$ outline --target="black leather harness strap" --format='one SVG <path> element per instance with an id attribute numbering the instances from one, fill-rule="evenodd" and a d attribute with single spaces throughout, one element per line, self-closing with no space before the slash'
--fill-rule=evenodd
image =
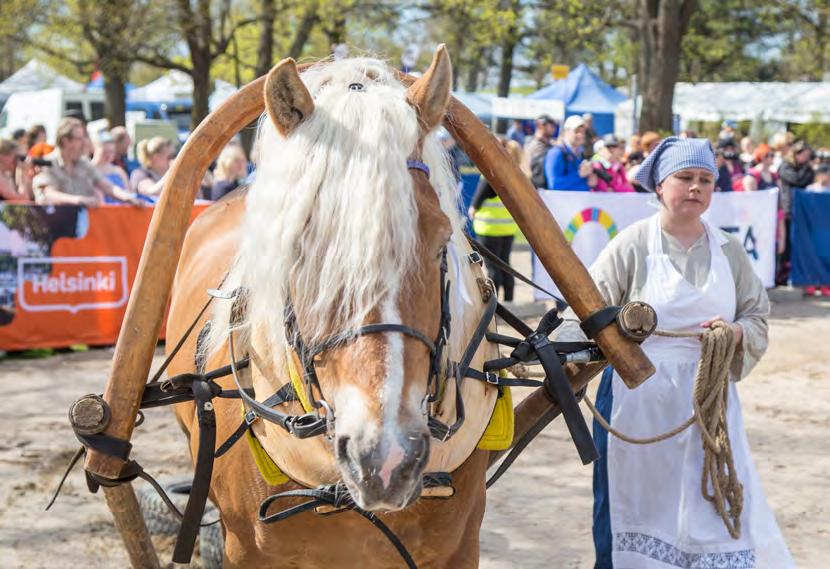
<path id="1" fill-rule="evenodd" d="M 621 309 L 619 306 L 609 306 L 596 311 L 580 323 L 581 328 L 588 338 L 594 339 L 599 332 L 606 327 L 616 321 Z"/>

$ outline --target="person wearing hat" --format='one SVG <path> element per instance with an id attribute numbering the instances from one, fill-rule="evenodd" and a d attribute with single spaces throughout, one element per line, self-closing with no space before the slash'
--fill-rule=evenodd
<path id="1" fill-rule="evenodd" d="M 582 117 L 574 115 L 567 118 L 563 126 L 563 132 L 559 142 L 550 149 L 545 157 L 544 168 L 547 185 L 547 189 L 554 190 L 588 191 L 596 185 L 596 177 L 593 172 L 590 161 L 585 160 L 582 147 L 584 143 L 586 128 Z"/>
<path id="2" fill-rule="evenodd" d="M 745 434 L 736 383 L 752 370 L 766 350 L 769 300 L 739 240 L 707 222 L 701 215 L 708 209 L 718 176 L 713 148 L 707 139 L 666 138 L 652 151 L 637 175 L 641 185 L 655 194 L 659 212 L 628 227 L 610 242 L 589 271 L 608 305 L 621 305 L 637 299 L 654 307 L 661 330 L 701 331 L 719 321 L 733 328 L 737 348 L 731 361 L 726 413 L 736 475 L 742 486 L 743 506 L 738 539 L 732 537 L 712 504 L 701 495 L 701 473 L 705 465 L 700 428 L 695 424 L 671 438 L 651 444 L 636 445 L 617 439 L 594 422 L 594 437 L 602 457 L 594 466 L 594 539 L 597 557 L 595 568 L 650 569 L 660 567 L 751 567 L 755 569 L 789 569 L 794 564 L 759 482 Z M 693 392 L 701 345 L 698 337 L 650 336 L 641 346 L 656 368 L 656 373 L 636 389 L 628 389 L 612 369 L 605 370 L 597 393 L 596 407 L 615 429 L 637 439 L 665 434 L 693 414 Z M 585 339 L 570 309 L 556 339 L 562 341 Z"/>
<path id="3" fill-rule="evenodd" d="M 716 156 L 716 162 L 718 167 L 719 173 L 717 184 L 717 191 L 722 191 L 726 192 L 735 191 L 741 191 L 744 175 L 744 171 L 737 148 L 735 140 L 731 138 L 725 138 L 718 141 Z"/>
<path id="4" fill-rule="evenodd" d="M 721 126 L 721 130 L 718 136 L 718 140 L 731 139 L 737 139 L 737 128 L 738 126 L 736 120 L 728 119 L 723 121 Z"/>
<path id="5" fill-rule="evenodd" d="M 527 176 L 530 177 L 535 187 L 540 188 L 546 187 L 544 168 L 544 162 L 546 154 L 551 147 L 557 130 L 557 123 L 548 115 L 540 115 L 535 122 L 535 131 L 532 137 L 524 144 L 524 152 L 521 167 Z"/>
<path id="6" fill-rule="evenodd" d="M 592 165 L 598 181 L 593 191 L 602 192 L 633 192 L 634 188 L 627 179 L 625 168 L 622 162 L 624 151 L 624 145 L 612 134 L 608 134 L 593 144 L 596 157 Z"/>
<path id="7" fill-rule="evenodd" d="M 782 251 L 778 258 L 776 280 L 777 285 L 786 285 L 789 280 L 791 253 L 791 241 L 790 228 L 792 213 L 792 190 L 796 188 L 805 188 L 814 182 L 815 172 L 812 167 L 813 151 L 810 145 L 802 140 L 798 140 L 790 148 L 778 171 L 780 178 L 781 191 L 779 195 L 779 208 L 783 211 L 785 228 Z"/>

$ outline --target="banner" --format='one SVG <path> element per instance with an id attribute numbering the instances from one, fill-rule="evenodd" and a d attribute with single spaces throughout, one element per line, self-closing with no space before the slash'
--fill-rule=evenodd
<path id="1" fill-rule="evenodd" d="M 91 209 L 69 206 L 0 205 L 0 349 L 8 351 L 36 348 L 66 347 L 76 344 L 103 345 L 113 344 L 117 338 L 154 208 L 107 206 Z M 194 216 L 204 210 L 205 206 L 195 206 Z"/>
<path id="2" fill-rule="evenodd" d="M 652 194 L 573 192 L 540 190 L 540 195 L 553 215 L 576 254 L 586 267 L 590 267 L 605 246 L 622 230 L 637 221 L 655 214 L 659 205 Z M 710 223 L 734 235 L 742 242 L 753 267 L 765 287 L 774 287 L 775 263 L 775 246 L 778 190 L 767 191 L 714 193 L 710 207 L 704 216 Z M 535 283 L 554 292 L 559 292 L 537 257 L 533 255 L 533 279 Z M 549 299 L 547 295 L 536 291 L 536 300 Z"/>
<path id="3" fill-rule="evenodd" d="M 830 285 L 830 193 L 811 192 L 803 190 L 793 190 L 793 202 L 791 232 L 791 278 L 792 284 L 797 286 L 820 285 Z"/>

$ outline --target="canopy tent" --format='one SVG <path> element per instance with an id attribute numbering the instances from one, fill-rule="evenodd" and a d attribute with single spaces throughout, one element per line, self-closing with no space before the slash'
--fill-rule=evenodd
<path id="1" fill-rule="evenodd" d="M 680 129 L 686 128 L 689 121 L 721 122 L 726 119 L 741 121 L 753 121 L 753 129 L 766 125 L 765 130 L 785 128 L 786 123 L 806 123 L 811 122 L 830 123 L 830 82 L 725 82 L 721 83 L 678 83 L 675 87 L 672 112 L 680 118 Z M 626 100 L 617 107 L 616 133 L 627 138 L 632 131 L 633 100 Z M 638 101 L 638 113 L 643 103 Z"/>
<path id="2" fill-rule="evenodd" d="M 0 103 L 4 102 L 14 92 L 36 91 L 49 88 L 59 88 L 69 92 L 84 92 L 84 85 L 60 74 L 47 65 L 35 59 L 32 59 L 0 84 Z"/>
<path id="3" fill-rule="evenodd" d="M 593 127 L 598 134 L 606 134 L 614 131 L 614 114 L 618 105 L 626 99 L 624 95 L 603 81 L 582 63 L 570 72 L 567 78 L 556 81 L 550 85 L 527 96 L 531 99 L 558 99 L 564 103 L 566 116 L 586 113 L 590 113 L 594 116 Z"/>
<path id="4" fill-rule="evenodd" d="M 490 125 L 493 117 L 492 112 L 492 101 L 494 95 L 475 92 L 469 92 L 455 91 L 451 94 L 469 109 L 484 123 Z"/>
<path id="5" fill-rule="evenodd" d="M 128 95 L 128 99 L 136 101 L 172 101 L 192 98 L 193 86 L 192 78 L 188 74 L 178 70 L 173 70 L 155 80 L 141 87 L 133 88 Z"/>

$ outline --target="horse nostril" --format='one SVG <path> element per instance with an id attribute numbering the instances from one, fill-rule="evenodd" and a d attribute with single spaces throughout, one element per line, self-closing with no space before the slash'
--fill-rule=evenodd
<path id="1" fill-rule="evenodd" d="M 337 438 L 336 445 L 336 454 L 337 458 L 346 460 L 348 457 L 348 444 L 351 438 L 347 435 L 344 435 Z"/>

